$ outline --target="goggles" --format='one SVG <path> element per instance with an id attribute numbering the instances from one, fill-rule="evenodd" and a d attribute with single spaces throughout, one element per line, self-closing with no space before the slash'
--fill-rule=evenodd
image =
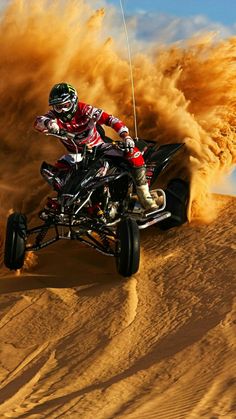
<path id="1" fill-rule="evenodd" d="M 61 103 L 53 105 L 53 109 L 58 113 L 59 113 L 63 112 L 68 111 L 72 108 L 73 104 L 72 101 L 67 101 L 69 102 Z"/>

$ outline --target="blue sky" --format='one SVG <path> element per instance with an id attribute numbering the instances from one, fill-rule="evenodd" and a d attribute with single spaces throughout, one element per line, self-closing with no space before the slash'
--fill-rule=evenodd
<path id="1" fill-rule="evenodd" d="M 122 0 L 123 5 L 125 12 L 127 18 L 135 15 L 137 20 L 137 26 L 136 37 L 140 40 L 152 41 L 150 40 L 158 35 L 159 42 L 165 40 L 165 44 L 188 38 L 194 34 L 198 34 L 204 31 L 212 31 L 217 32 L 219 37 L 226 37 L 236 35 L 236 0 Z M 120 8 L 120 0 L 106 0 L 106 3 L 113 5 Z"/>
<path id="2" fill-rule="evenodd" d="M 221 23 L 225 25 L 234 25 L 236 22 L 236 0 L 123 0 L 124 9 L 128 12 L 136 12 L 142 10 L 147 12 L 149 11 L 163 13 L 178 17 L 189 17 L 195 15 L 204 15 L 210 20 Z M 108 0 L 107 2 L 115 5 L 119 5 L 119 0 Z"/>

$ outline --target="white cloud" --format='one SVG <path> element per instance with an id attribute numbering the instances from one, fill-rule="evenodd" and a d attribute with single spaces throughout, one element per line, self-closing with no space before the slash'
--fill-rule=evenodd
<path id="1" fill-rule="evenodd" d="M 205 32 L 216 32 L 220 38 L 228 37 L 236 34 L 236 26 L 225 26 L 220 23 L 210 21 L 205 15 L 197 15 L 190 17 L 176 17 L 164 14 L 146 12 L 142 10 L 137 13 L 136 16 L 129 17 L 128 21 L 132 21 L 132 25 L 137 39 L 148 42 L 152 42 L 154 41 L 164 43 L 171 43 L 189 38 L 195 35 L 199 35 Z"/>

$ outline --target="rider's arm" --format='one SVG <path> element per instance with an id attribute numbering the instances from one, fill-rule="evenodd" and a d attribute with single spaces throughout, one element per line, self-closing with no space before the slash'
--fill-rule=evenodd
<path id="1" fill-rule="evenodd" d="M 50 120 L 55 120 L 55 116 L 53 112 L 51 111 L 50 111 L 44 115 L 41 116 L 37 116 L 34 122 L 34 128 L 38 131 L 42 132 L 46 130 L 47 130 L 47 126 Z"/>
<path id="2" fill-rule="evenodd" d="M 125 138 L 128 134 L 129 136 L 129 130 L 121 120 L 117 118 L 110 114 L 106 113 L 106 112 L 101 110 L 101 113 L 99 118 L 97 122 L 102 125 L 104 125 L 103 124 L 112 128 L 116 131 L 121 138 Z"/>
<path id="3" fill-rule="evenodd" d="M 128 128 L 125 125 L 122 121 L 112 115 L 107 114 L 106 112 L 102 111 L 100 118 L 99 117 L 98 123 L 102 124 L 102 123 L 113 128 L 120 136 L 124 142 L 126 152 L 133 153 L 135 147 L 135 143 L 133 139 L 130 136 Z"/>
<path id="4" fill-rule="evenodd" d="M 130 136 L 128 128 L 125 125 L 122 121 L 112 115 L 108 114 L 105 112 L 101 110 L 101 114 L 98 123 L 103 124 L 104 124 L 113 128 L 120 136 L 124 143 L 126 151 L 131 153 L 133 152 L 135 147 L 135 143 L 133 139 Z"/>
<path id="5" fill-rule="evenodd" d="M 130 152 L 134 149 L 135 145 L 134 141 L 130 136 L 128 128 L 125 125 L 122 121 L 112 115 L 105 113 L 107 112 L 102 111 L 100 118 L 98 121 L 98 123 L 104 124 L 113 128 L 119 135 L 124 142 L 126 149 Z"/>

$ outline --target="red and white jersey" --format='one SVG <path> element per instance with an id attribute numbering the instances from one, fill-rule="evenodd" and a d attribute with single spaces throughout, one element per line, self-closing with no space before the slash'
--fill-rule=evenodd
<path id="1" fill-rule="evenodd" d="M 119 135 L 125 132 L 129 133 L 128 129 L 122 121 L 112 115 L 107 113 L 103 110 L 81 102 L 78 103 L 78 108 L 73 118 L 68 122 L 64 122 L 59 118 L 57 116 L 53 110 L 48 111 L 45 115 L 37 117 L 35 121 L 34 126 L 38 131 L 42 132 L 46 130 L 46 124 L 50 118 L 51 119 L 55 120 L 61 129 L 71 133 L 77 134 L 76 144 L 78 146 L 86 143 L 92 147 L 104 143 L 99 133 L 96 128 L 96 124 L 111 126 Z M 60 139 L 69 152 L 76 152 L 75 148 L 71 141 L 66 139 Z"/>

